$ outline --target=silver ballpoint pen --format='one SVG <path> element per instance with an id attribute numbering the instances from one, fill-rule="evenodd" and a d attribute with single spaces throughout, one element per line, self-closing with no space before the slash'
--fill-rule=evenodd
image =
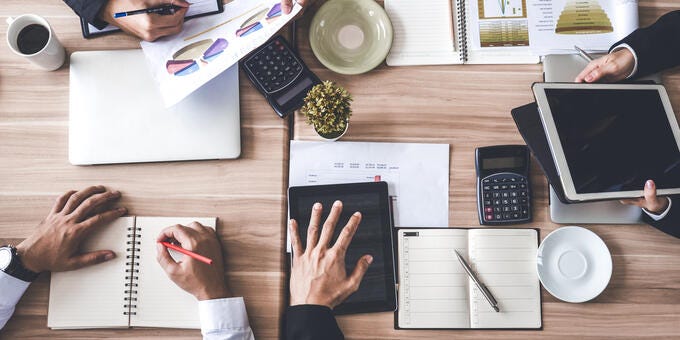
<path id="1" fill-rule="evenodd" d="M 574 48 L 582 58 L 589 62 L 594 60 L 594 58 L 592 56 L 582 49 L 575 45 L 574 44 Z"/>
<path id="2" fill-rule="evenodd" d="M 470 278 L 475 284 L 492 307 L 496 312 L 500 311 L 496 300 L 488 289 L 478 279 L 468 264 L 463 257 L 459 254 L 457 250 L 453 250 L 462 266 L 467 273 Z"/>

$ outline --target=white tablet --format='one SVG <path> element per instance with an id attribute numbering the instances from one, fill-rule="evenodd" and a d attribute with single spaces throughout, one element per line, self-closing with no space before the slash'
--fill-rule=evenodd
<path id="1" fill-rule="evenodd" d="M 535 83 L 533 89 L 553 157 L 567 198 L 576 201 L 638 197 L 642 196 L 645 180 L 652 179 L 656 182 L 658 195 L 680 194 L 680 130 L 665 89 L 662 85 L 630 84 Z"/>

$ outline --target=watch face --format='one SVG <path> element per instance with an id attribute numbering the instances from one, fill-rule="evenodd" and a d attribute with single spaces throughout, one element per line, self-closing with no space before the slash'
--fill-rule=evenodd
<path id="1" fill-rule="evenodd" d="M 11 248 L 0 248 L 0 270 L 4 270 L 8 267 L 11 262 L 12 258 L 12 253 L 10 249 Z"/>

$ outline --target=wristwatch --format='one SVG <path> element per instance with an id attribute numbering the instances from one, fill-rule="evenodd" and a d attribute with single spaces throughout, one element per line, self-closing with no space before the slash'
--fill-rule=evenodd
<path id="1" fill-rule="evenodd" d="M 26 282 L 32 282 L 38 277 L 39 273 L 36 273 L 24 267 L 17 252 L 17 248 L 10 245 L 0 247 L 0 270 L 16 278 Z"/>

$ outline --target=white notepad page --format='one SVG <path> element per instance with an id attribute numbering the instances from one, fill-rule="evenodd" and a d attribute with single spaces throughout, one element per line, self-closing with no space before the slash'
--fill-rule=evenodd
<path id="1" fill-rule="evenodd" d="M 196 298 L 183 290 L 170 280 L 157 261 L 156 239 L 164 228 L 177 224 L 187 225 L 196 220 L 205 226 L 215 228 L 216 218 L 186 218 L 164 217 L 137 217 L 137 225 L 140 244 L 136 246 L 139 250 L 139 259 L 138 288 L 136 306 L 130 319 L 130 327 L 150 327 L 189 328 L 200 329 L 200 321 L 198 311 L 198 304 Z M 171 250 L 171 254 L 177 261 L 185 256 Z M 184 259 L 190 261 L 197 261 L 193 259 Z"/>
<path id="2" fill-rule="evenodd" d="M 403 328 L 541 328 L 540 288 L 536 272 L 537 231 L 530 229 L 441 229 L 414 229 L 400 230 L 398 234 L 399 276 L 399 288 L 398 327 Z M 467 257 L 468 262 L 499 303 L 500 313 L 493 311 L 478 289 L 468 277 L 455 255 L 454 250 Z M 409 235 L 404 233 L 418 233 Z"/>
<path id="3" fill-rule="evenodd" d="M 468 262 L 497 301 L 500 312 L 495 312 L 478 289 L 471 280 L 469 282 L 470 294 L 471 328 L 541 328 L 541 306 L 539 281 L 536 270 L 536 257 L 538 244 L 537 233 L 534 229 L 470 229 L 468 235 Z"/>
<path id="4" fill-rule="evenodd" d="M 103 250 L 113 250 L 116 254 L 116 258 L 107 262 L 75 271 L 52 273 L 49 300 L 48 327 L 55 329 L 64 328 L 107 328 L 128 327 L 128 316 L 124 314 L 125 294 L 126 261 L 127 235 L 133 232 L 127 230 L 134 225 L 135 217 L 121 217 L 109 225 L 101 227 L 90 237 L 83 247 L 82 251 Z"/>
<path id="5" fill-rule="evenodd" d="M 393 66 L 406 65 L 417 65 L 458 64 L 462 63 L 461 56 L 457 48 L 455 28 L 456 13 L 455 0 L 430 0 L 425 3 L 421 1 L 403 0 L 385 0 L 385 9 L 392 23 L 394 34 L 392 46 L 386 60 L 387 65 Z"/>

